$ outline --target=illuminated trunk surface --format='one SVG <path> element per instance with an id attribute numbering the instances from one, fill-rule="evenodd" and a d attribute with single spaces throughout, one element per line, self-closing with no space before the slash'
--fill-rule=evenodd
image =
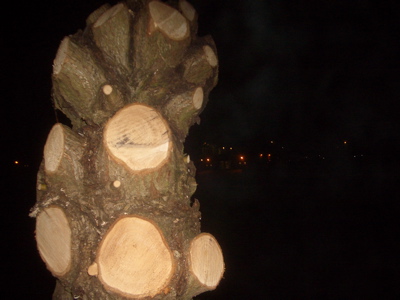
<path id="1" fill-rule="evenodd" d="M 183 152 L 183 143 L 191 126 L 200 120 L 198 116 L 206 105 L 209 92 L 217 84 L 218 64 L 215 45 L 211 37 L 197 37 L 197 14 L 193 7 L 185 0 L 168 3 L 145 0 L 132 0 L 112 6 L 104 5 L 89 16 L 84 30 L 63 39 L 54 60 L 52 77 L 54 106 L 71 120 L 72 128 L 60 123 L 55 124 L 49 133 L 44 149 L 44 158 L 38 173 L 37 186 L 37 201 L 30 215 L 36 218 L 36 238 L 39 254 L 58 282 L 52 299 L 189 299 L 202 292 L 215 289 L 223 276 L 224 266 L 222 251 L 217 241 L 211 234 L 200 232 L 199 202 L 190 200 L 196 189 L 195 168 L 189 156 Z"/>

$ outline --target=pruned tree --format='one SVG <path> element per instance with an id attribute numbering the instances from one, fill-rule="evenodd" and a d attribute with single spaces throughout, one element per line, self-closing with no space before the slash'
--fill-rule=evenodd
<path id="1" fill-rule="evenodd" d="M 194 296 L 217 287 L 224 273 L 223 255 L 219 244 L 211 234 L 201 233 L 199 202 L 190 200 L 196 189 L 195 167 L 189 156 L 185 154 L 183 144 L 191 126 L 199 120 L 199 115 L 205 107 L 211 90 L 217 84 L 218 62 L 215 45 L 210 36 L 197 37 L 197 15 L 195 9 L 185 0 L 166 2 L 147 0 L 131 0 L 114 6 L 104 5 L 88 16 L 86 29 L 63 39 L 55 57 L 52 77 L 54 106 L 71 120 L 72 128 L 58 122 L 51 130 L 44 147 L 44 157 L 37 176 L 37 201 L 30 215 L 36 218 L 36 239 L 39 252 L 48 269 L 58 279 L 52 299 L 190 299 Z"/>

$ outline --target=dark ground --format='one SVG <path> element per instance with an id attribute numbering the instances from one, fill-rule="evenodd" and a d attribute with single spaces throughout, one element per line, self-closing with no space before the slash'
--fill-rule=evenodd
<path id="1" fill-rule="evenodd" d="M 284 164 L 259 168 L 250 166 L 243 170 L 204 170 L 198 172 L 197 179 L 199 186 L 195 196 L 200 200 L 202 215 L 202 231 L 213 233 L 223 249 L 226 266 L 224 278 L 216 290 L 199 295 L 197 299 L 399 299 L 399 273 L 398 254 L 395 250 L 399 237 L 398 221 L 399 195 L 397 164 L 364 161 L 359 163 L 313 165 L 305 163 L 296 165 Z M 29 210 L 35 201 L 35 168 L 10 168 L 2 199 L 3 227 L 3 267 L 7 270 L 1 299 L 51 299 L 55 281 L 46 269 L 37 252 L 34 237 L 34 220 L 28 217 Z"/>
<path id="2" fill-rule="evenodd" d="M 203 230 L 212 232 L 220 242 L 224 252 L 226 263 L 225 278 L 216 291 L 201 299 L 396 299 L 399 295 L 399 284 L 398 253 L 394 250 L 398 242 L 398 201 L 399 197 L 398 178 L 387 168 L 378 172 L 377 165 L 364 164 L 357 167 L 312 166 L 282 167 L 275 169 L 249 169 L 239 172 L 200 174 L 198 181 L 201 188 L 197 194 L 203 204 Z M 348 170 L 339 170 L 343 167 Z"/>

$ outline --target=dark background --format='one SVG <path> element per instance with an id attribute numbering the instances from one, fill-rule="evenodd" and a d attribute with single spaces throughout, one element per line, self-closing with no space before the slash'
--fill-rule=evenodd
<path id="1" fill-rule="evenodd" d="M 220 79 L 201 118 L 201 125 L 192 127 L 186 143 L 186 150 L 195 160 L 201 156 L 201 146 L 204 142 L 236 148 L 249 159 L 248 168 L 234 171 L 200 170 L 197 178 L 199 186 L 195 196 L 201 201 L 202 229 L 215 235 L 223 248 L 226 265 L 225 277 L 216 291 L 200 295 L 198 299 L 397 299 L 399 295 L 400 275 L 396 249 L 398 245 L 399 171 L 399 68 L 399 30 L 400 10 L 396 1 L 226 1 L 197 0 L 191 2 L 199 13 L 199 35 L 211 34 L 216 42 L 220 65 Z M 50 97 L 52 62 L 62 38 L 84 28 L 86 17 L 106 1 L 60 1 L 20 1 L 6 4 L 3 10 L 1 43 L 2 111 L 1 125 L 3 141 L 1 149 L 3 248 L 6 252 L 2 266 L 6 279 L 2 293 L 9 299 L 50 299 L 54 282 L 37 253 L 34 237 L 34 220 L 28 217 L 29 209 L 35 204 L 35 179 L 47 135 L 56 120 Z M 257 154 L 270 150 L 270 140 L 285 148 L 286 158 L 266 167 L 257 164 Z"/>

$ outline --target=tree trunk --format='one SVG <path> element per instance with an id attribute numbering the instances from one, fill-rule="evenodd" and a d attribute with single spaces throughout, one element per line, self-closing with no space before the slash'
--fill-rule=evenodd
<path id="1" fill-rule="evenodd" d="M 30 215 L 36 218 L 36 239 L 39 253 L 49 270 L 58 280 L 52 299 L 189 299 L 202 292 L 215 289 L 223 276 L 224 264 L 221 249 L 213 235 L 200 232 L 199 202 L 190 200 L 196 188 L 194 164 L 183 151 L 183 143 L 191 126 L 199 120 L 199 115 L 207 103 L 209 91 L 217 84 L 218 64 L 215 45 L 211 37 L 197 37 L 197 13 L 186 0 L 165 2 L 146 0 L 131 0 L 111 7 L 105 4 L 89 16 L 85 30 L 64 38 L 57 52 L 53 67 L 53 98 L 56 108 L 61 111 L 71 120 L 72 128 L 59 123 L 55 124 L 49 133 L 44 149 L 44 158 L 38 173 L 37 186 L 37 201 Z"/>

